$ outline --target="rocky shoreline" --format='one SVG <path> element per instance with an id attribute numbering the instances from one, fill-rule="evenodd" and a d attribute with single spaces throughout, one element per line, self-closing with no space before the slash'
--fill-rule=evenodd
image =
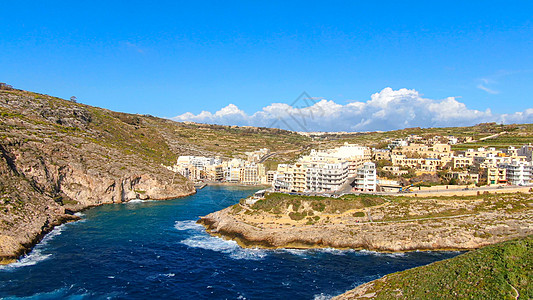
<path id="1" fill-rule="evenodd" d="M 21 91 L 0 91 L 0 187 L 0 264 L 11 263 L 26 253 L 57 225 L 79 219 L 73 214 L 89 207 L 112 203 L 120 203 L 135 199 L 149 199 L 160 200 L 177 198 L 195 193 L 195 188 L 190 181 L 164 167 L 153 147 L 159 146 L 159 151 L 179 151 L 172 148 L 164 137 L 152 131 L 148 121 L 137 116 L 118 114 L 48 96 Z M 148 143 L 158 138 L 159 142 L 153 145 Z M 131 139 L 127 134 L 134 132 L 135 138 Z"/>
<path id="2" fill-rule="evenodd" d="M 511 239 L 523 237 L 533 233 L 533 213 L 530 194 L 524 194 L 520 209 L 510 206 L 508 210 L 478 211 L 474 206 L 479 200 L 467 200 L 452 204 L 449 200 L 444 201 L 448 205 L 472 206 L 465 213 L 447 216 L 428 217 L 412 215 L 412 219 L 384 220 L 380 222 L 380 216 L 398 210 L 396 203 L 389 203 L 372 209 L 373 221 L 364 221 L 365 216 L 358 218 L 351 212 L 327 215 L 327 222 L 318 222 L 311 224 L 304 221 L 294 221 L 282 214 L 273 214 L 239 204 L 200 218 L 198 222 L 203 225 L 210 234 L 233 240 L 243 247 L 276 248 L 317 248 L 362 249 L 381 252 L 397 252 L 434 250 L 470 250 Z M 429 202 L 437 206 L 442 205 L 431 199 L 416 199 L 411 201 L 412 207 L 422 207 Z M 504 197 L 505 201 L 517 203 L 511 196 Z M 325 216 L 315 213 L 315 217 L 319 217 L 323 220 Z"/>
<path id="3" fill-rule="evenodd" d="M 42 241 L 42 239 L 56 227 L 66 223 L 75 222 L 83 219 L 75 214 L 81 212 L 88 209 L 103 205 L 112 204 L 114 203 L 102 203 L 93 205 L 89 205 L 80 209 L 68 212 L 68 214 L 64 214 L 60 216 L 57 221 L 50 224 L 44 228 L 42 232 L 41 232 L 27 244 L 22 244 L 23 248 L 18 253 L 14 253 L 11 257 L 4 258 L 0 258 L 0 265 L 10 264 L 17 261 L 21 257 L 28 254 L 36 245 Z M 172 200 L 174 199 L 186 197 L 192 195 L 196 193 L 196 190 L 183 194 L 179 194 L 175 196 L 171 196 L 159 199 L 147 198 L 144 200 L 148 199 L 158 201 Z M 121 202 L 126 203 L 130 201 L 140 199 L 138 198 L 134 198 Z"/>
<path id="4" fill-rule="evenodd" d="M 47 219 L 40 227 L 40 230 L 27 232 L 23 235 L 24 240 L 9 239 L 9 236 L 5 235 L 0 236 L 0 250 L 2 250 L 0 258 L 0 265 L 6 265 L 17 261 L 21 257 L 28 254 L 42 239 L 56 227 L 63 224 L 81 220 L 81 218 L 74 213 L 85 211 L 84 210 L 103 205 L 117 203 L 125 203 L 129 201 L 138 199 L 137 197 L 120 202 L 112 202 L 104 201 L 101 203 L 83 206 L 79 206 L 72 210 L 66 210 L 62 213 L 54 216 L 51 220 Z M 158 199 L 150 198 L 152 200 L 162 201 L 185 197 L 196 193 L 196 191 L 191 191 L 186 193 L 179 193 L 174 196 L 170 196 Z M 38 228 L 40 223 L 36 224 Z"/>

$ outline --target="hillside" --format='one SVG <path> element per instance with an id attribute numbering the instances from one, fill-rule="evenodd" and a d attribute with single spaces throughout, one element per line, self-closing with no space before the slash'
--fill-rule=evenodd
<path id="1" fill-rule="evenodd" d="M 494 123 L 484 123 L 466 127 L 423 128 L 410 128 L 381 132 L 349 133 L 340 134 L 330 133 L 317 136 L 310 135 L 317 142 L 325 145 L 340 144 L 347 142 L 381 148 L 386 146 L 384 139 L 404 138 L 412 134 L 424 137 L 443 136 L 452 135 L 459 138 L 470 137 L 474 142 L 461 144 L 453 146 L 453 150 L 462 150 L 467 148 L 484 147 L 488 147 L 505 148 L 509 146 L 520 146 L 529 143 L 533 140 L 533 124 L 519 124 L 501 125 Z M 499 133 L 504 133 L 491 139 L 479 140 Z"/>
<path id="2" fill-rule="evenodd" d="M 168 170 L 161 165 L 173 165 L 179 155 L 219 155 L 231 157 L 262 147 L 268 147 L 274 151 L 299 149 L 307 145 L 308 138 L 286 131 L 275 129 L 249 128 L 193 124 L 185 124 L 150 116 L 120 113 L 68 101 L 54 97 L 25 91 L 9 89 L 0 91 L 0 262 L 9 262 L 27 251 L 45 233 L 61 222 L 77 218 L 72 213 L 90 206 L 125 201 L 136 198 L 147 199 L 165 199 L 188 195 L 194 192 L 192 184 L 183 177 Z"/>
<path id="3" fill-rule="evenodd" d="M 362 285 L 333 299 L 339 300 L 350 299 L 529 299 L 533 298 L 533 285 L 531 281 L 533 277 L 533 236 L 522 238 L 493 245 L 446 260 L 392 274 L 387 275 L 382 278 Z"/>

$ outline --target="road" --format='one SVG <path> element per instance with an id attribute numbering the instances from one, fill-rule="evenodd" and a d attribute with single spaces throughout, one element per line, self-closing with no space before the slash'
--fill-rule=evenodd
<path id="1" fill-rule="evenodd" d="M 533 188 L 533 185 L 529 185 L 527 186 L 503 186 L 499 187 L 495 186 L 494 187 L 490 187 L 470 188 L 466 190 L 464 189 L 448 189 L 442 188 L 444 189 L 430 190 L 420 190 L 412 189 L 410 193 L 376 193 L 382 195 L 405 195 L 414 194 L 421 195 L 428 194 L 451 193 L 477 192 L 483 193 L 484 192 L 499 191 L 514 190 L 520 188 Z"/>
<path id="2" fill-rule="evenodd" d="M 258 163 L 262 163 L 268 159 L 276 155 L 280 154 L 284 154 L 294 152 L 300 152 L 310 147 L 310 145 L 306 146 L 305 146 L 299 149 L 293 150 L 287 150 L 275 152 L 270 153 L 262 157 L 258 162 Z"/>

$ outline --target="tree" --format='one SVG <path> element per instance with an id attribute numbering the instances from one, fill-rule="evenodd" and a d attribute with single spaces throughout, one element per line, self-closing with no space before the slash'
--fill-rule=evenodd
<path id="1" fill-rule="evenodd" d="M 77 97 L 75 96 L 71 96 L 70 99 L 71 102 L 77 103 Z"/>
<path id="2" fill-rule="evenodd" d="M 12 86 L 5 83 L 0 82 L 0 90 L 11 90 L 13 89 Z"/>

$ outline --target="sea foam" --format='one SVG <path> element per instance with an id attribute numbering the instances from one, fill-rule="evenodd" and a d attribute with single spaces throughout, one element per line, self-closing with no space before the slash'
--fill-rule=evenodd
<path id="1" fill-rule="evenodd" d="M 219 252 L 227 254 L 234 259 L 256 260 L 260 260 L 268 255 L 267 250 L 263 249 L 245 248 L 241 248 L 235 241 L 225 240 L 221 238 L 217 237 L 210 236 L 206 234 L 200 235 L 195 235 L 188 238 L 180 242 L 189 247 L 193 248 L 197 248 Z"/>
<path id="2" fill-rule="evenodd" d="M 331 295 L 329 295 L 321 293 L 321 294 L 314 295 L 314 300 L 328 300 L 334 297 Z"/>
<path id="3" fill-rule="evenodd" d="M 197 224 L 195 220 L 186 220 L 184 221 L 176 221 L 174 226 L 175 228 L 176 229 L 181 231 L 190 230 L 201 231 L 205 228 L 201 225 L 199 224 Z"/>
<path id="4" fill-rule="evenodd" d="M 60 235 L 65 227 L 65 224 L 56 227 L 41 240 L 41 242 L 34 247 L 31 252 L 22 257 L 17 261 L 7 265 L 0 265 L 0 270 L 10 271 L 20 267 L 31 266 L 36 264 L 49 258 L 52 254 L 44 254 L 43 251 L 48 242 L 52 240 L 56 236 Z"/>

